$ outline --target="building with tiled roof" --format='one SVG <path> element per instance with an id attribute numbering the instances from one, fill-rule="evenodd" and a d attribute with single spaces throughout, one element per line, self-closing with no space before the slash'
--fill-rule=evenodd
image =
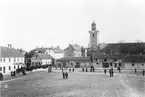
<path id="1" fill-rule="evenodd" d="M 33 66 L 37 66 L 35 65 L 39 66 L 44 65 L 48 65 L 52 64 L 52 56 L 48 54 L 40 53 L 35 53 L 33 57 L 31 59 L 31 65 Z"/>
<path id="2" fill-rule="evenodd" d="M 9 44 L 8 47 L 6 47 L 0 46 L 0 71 L 4 74 L 10 74 L 11 71 L 15 71 L 17 69 L 22 67 L 23 65 L 24 67 L 24 55 L 18 51 L 18 50 L 14 48 Z"/>
<path id="3" fill-rule="evenodd" d="M 81 57 L 82 55 L 81 54 L 82 50 L 81 52 L 81 47 L 79 45 L 75 44 L 69 44 L 69 46 L 68 47 L 64 49 L 64 56 L 67 57 Z"/>

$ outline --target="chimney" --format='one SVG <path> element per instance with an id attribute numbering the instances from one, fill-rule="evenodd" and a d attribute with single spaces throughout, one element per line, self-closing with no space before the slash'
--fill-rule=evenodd
<path id="1" fill-rule="evenodd" d="M 43 46 L 42 47 L 43 49 Z"/>
<path id="2" fill-rule="evenodd" d="M 10 44 L 8 44 L 8 48 L 11 48 L 13 46 Z"/>
<path id="3" fill-rule="evenodd" d="M 38 48 L 38 46 L 35 47 Z"/>

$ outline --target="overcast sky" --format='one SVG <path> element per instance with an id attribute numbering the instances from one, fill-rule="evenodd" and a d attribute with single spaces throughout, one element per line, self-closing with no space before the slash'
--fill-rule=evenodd
<path id="1" fill-rule="evenodd" d="M 95 20 L 97 28 L 99 31 L 99 43 L 105 42 L 106 43 L 118 42 L 121 40 L 130 41 L 140 40 L 145 41 L 145 0 L 1 0 L 0 3 L 0 46 L 7 46 L 7 44 L 12 44 L 13 47 L 18 48 L 22 48 L 28 51 L 35 48 L 37 46 L 41 47 L 42 46 L 46 47 L 55 46 L 59 46 L 64 49 L 66 47 L 71 43 L 78 44 L 82 46 L 87 47 L 89 42 L 89 34 L 88 32 L 91 28 L 91 24 L 93 20 Z"/>

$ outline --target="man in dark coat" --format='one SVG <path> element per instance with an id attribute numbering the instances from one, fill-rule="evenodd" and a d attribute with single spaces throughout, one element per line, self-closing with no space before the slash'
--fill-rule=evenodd
<path id="1" fill-rule="evenodd" d="M 105 75 L 107 71 L 105 68 L 104 71 Z"/>
<path id="2" fill-rule="evenodd" d="M 143 68 L 143 77 L 145 74 L 145 70 Z"/>
<path id="3" fill-rule="evenodd" d="M 111 69 L 109 69 L 109 73 L 110 77 L 112 76 L 111 71 Z"/>
<path id="4" fill-rule="evenodd" d="M 0 71 L 0 80 L 3 80 L 3 75 Z"/>
<path id="5" fill-rule="evenodd" d="M 65 73 L 66 79 L 68 79 L 68 73 L 67 72 Z"/>
<path id="6" fill-rule="evenodd" d="M 113 68 L 111 68 L 111 72 L 113 74 L 111 74 L 113 78 L 114 72 Z"/>
<path id="7" fill-rule="evenodd" d="M 73 71 L 74 73 L 74 69 L 73 67 Z"/>
<path id="8" fill-rule="evenodd" d="M 65 79 L 65 74 L 66 73 L 62 72 L 63 76 L 63 79 Z"/>

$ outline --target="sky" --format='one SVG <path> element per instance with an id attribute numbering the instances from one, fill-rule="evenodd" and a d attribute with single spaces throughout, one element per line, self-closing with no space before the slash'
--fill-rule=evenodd
<path id="1" fill-rule="evenodd" d="M 17 48 L 21 48 L 27 51 L 33 50 L 36 46 L 41 47 L 59 46 L 63 49 L 67 47 L 69 43 L 76 44 L 86 47 L 88 47 L 89 39 L 89 33 L 87 32 L 91 30 L 91 24 L 94 20 L 96 23 L 96 27 L 99 31 L 99 43 L 113 43 L 119 42 L 123 40 L 127 42 L 130 42 L 138 40 L 145 42 L 145 0 L 0 0 L 0 46 L 7 46 L 7 44 L 12 44 L 12 47 Z"/>

